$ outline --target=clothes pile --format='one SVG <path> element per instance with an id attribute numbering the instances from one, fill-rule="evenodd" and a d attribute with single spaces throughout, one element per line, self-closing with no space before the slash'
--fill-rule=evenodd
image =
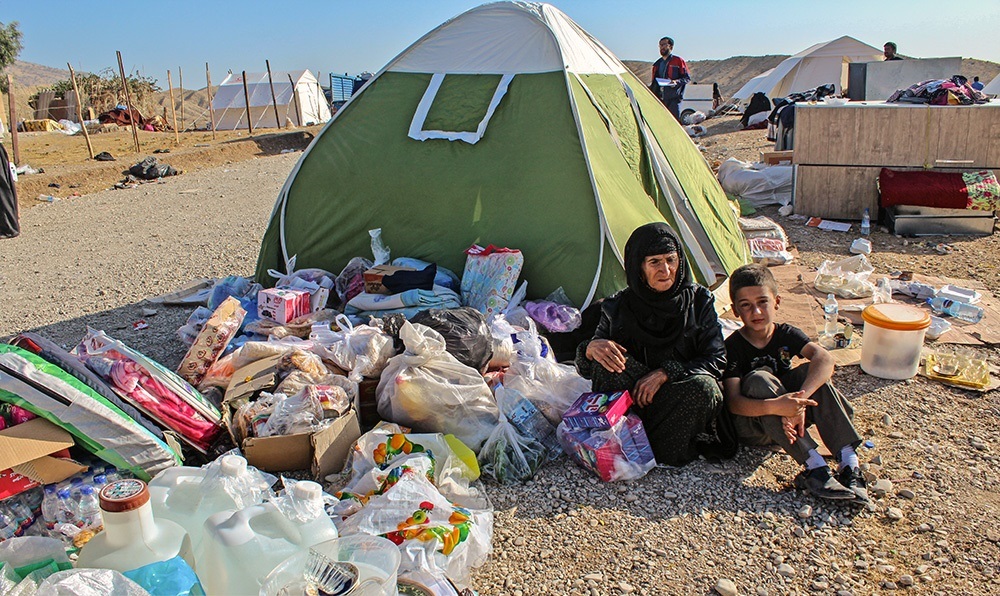
<path id="1" fill-rule="evenodd" d="M 969 83 L 967 78 L 961 75 L 956 75 L 948 79 L 933 79 L 920 82 L 905 89 L 900 89 L 894 92 L 885 102 L 890 103 L 906 103 L 940 105 L 968 105 L 989 103 L 990 98 L 975 88 Z"/>

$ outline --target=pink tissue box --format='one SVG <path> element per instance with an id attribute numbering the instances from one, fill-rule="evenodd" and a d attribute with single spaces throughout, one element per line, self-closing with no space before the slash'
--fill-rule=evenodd
<path id="1" fill-rule="evenodd" d="M 262 290 L 258 294 L 258 313 L 260 317 L 272 320 L 284 324 L 301 316 L 311 313 L 311 296 L 308 291 L 293 289 L 284 289 L 271 288 Z"/>
<path id="2" fill-rule="evenodd" d="M 569 430 L 590 429 L 608 429 L 615 425 L 626 413 L 633 401 L 628 391 L 610 393 L 583 393 L 564 414 L 563 420 Z"/>

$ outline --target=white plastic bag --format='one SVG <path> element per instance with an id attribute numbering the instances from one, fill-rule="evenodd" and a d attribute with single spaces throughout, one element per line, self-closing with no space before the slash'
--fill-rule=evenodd
<path id="1" fill-rule="evenodd" d="M 385 368 L 390 358 L 396 354 L 392 338 L 377 327 L 366 325 L 354 326 L 345 315 L 341 314 L 334 319 L 342 331 L 314 333 L 310 335 L 319 345 L 315 347 L 315 351 L 349 373 L 348 378 L 359 383 L 363 377 L 378 377 Z"/>
<path id="2" fill-rule="evenodd" d="M 381 493 L 371 497 L 360 510 L 346 518 L 338 527 L 342 536 L 365 534 L 385 537 L 399 546 L 402 557 L 400 572 L 415 570 L 438 571 L 463 584 L 468 580 L 470 570 L 483 564 L 491 551 L 492 529 L 492 511 L 477 512 L 452 503 L 440 493 L 428 478 L 424 470 L 402 466 L 397 477 L 393 477 Z"/>
<path id="3" fill-rule="evenodd" d="M 817 271 L 817 276 L 814 283 L 815 288 L 825 294 L 833 293 L 842 298 L 848 299 L 870 297 L 874 292 L 875 286 L 868 279 L 874 269 L 865 255 L 859 254 L 836 262 L 827 260 L 822 263 Z"/>
<path id="4" fill-rule="evenodd" d="M 281 436 L 314 431 L 323 419 L 323 411 L 318 401 L 307 392 L 302 391 L 289 398 L 283 393 L 273 393 L 273 410 L 267 419 L 257 431 L 259 437 Z"/>
<path id="5" fill-rule="evenodd" d="M 531 479 L 542 465 L 562 452 L 555 435 L 555 429 L 533 404 L 514 390 L 500 385 L 496 392 L 497 403 L 501 413 L 499 422 L 481 449 L 479 456 L 479 461 L 483 473 L 488 474 L 501 483 L 524 481 Z"/>
<path id="6" fill-rule="evenodd" d="M 572 366 L 559 364 L 543 356 L 543 349 L 551 352 L 535 329 L 533 321 L 529 321 L 529 330 L 517 333 L 516 352 L 504 377 L 504 385 L 509 389 L 514 389 L 535 404 L 552 424 L 558 424 L 565 412 L 581 394 L 591 392 L 592 382 L 580 376 Z"/>
<path id="7" fill-rule="evenodd" d="M 417 431 L 452 433 L 476 453 L 497 423 L 499 413 L 491 391 L 478 371 L 462 364 L 446 350 L 445 341 L 439 333 L 422 325 L 404 322 L 399 334 L 405 346 L 405 352 L 391 359 L 383 372 L 377 388 L 377 401 L 378 413 L 383 419 L 412 427 Z"/>

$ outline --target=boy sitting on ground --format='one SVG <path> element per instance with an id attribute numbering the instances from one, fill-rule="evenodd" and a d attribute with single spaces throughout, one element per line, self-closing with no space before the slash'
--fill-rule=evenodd
<path id="1" fill-rule="evenodd" d="M 775 315 L 781 301 L 774 275 L 764 266 L 751 264 L 739 268 L 731 275 L 729 289 L 734 311 L 745 325 L 725 340 L 728 364 L 723 376 L 725 402 L 733 416 L 738 439 L 748 445 L 778 444 L 806 469 L 795 478 L 795 485 L 823 499 L 868 502 L 865 480 L 860 471 L 856 449 L 862 440 L 852 424 L 853 408 L 830 383 L 834 368 L 833 358 L 827 351 L 794 326 L 775 322 Z M 806 429 L 815 424 L 823 441 L 839 460 L 839 471 L 835 478 Z M 809 361 L 792 369 L 792 358 L 797 356 Z"/>

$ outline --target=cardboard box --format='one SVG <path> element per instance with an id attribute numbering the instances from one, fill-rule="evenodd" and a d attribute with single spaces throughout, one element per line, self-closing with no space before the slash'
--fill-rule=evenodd
<path id="1" fill-rule="evenodd" d="M 49 484 L 59 482 L 87 469 L 83 466 L 69 458 L 68 448 L 74 445 L 73 437 L 69 433 L 45 419 L 37 418 L 0 431 L 0 496 L 1 500 L 43 484 Z"/>
<path id="2" fill-rule="evenodd" d="M 569 430 L 590 429 L 609 429 L 625 415 L 633 401 L 628 391 L 610 393 L 583 393 L 564 414 L 563 421 Z"/>
<path id="3" fill-rule="evenodd" d="M 387 265 L 378 265 L 365 271 L 363 275 L 365 292 L 371 294 L 390 294 L 391 292 L 382 283 L 384 277 L 389 276 L 398 271 L 416 271 L 416 269 L 409 267 L 399 267 Z"/>
<path id="4" fill-rule="evenodd" d="M 792 162 L 794 151 L 792 150 L 785 150 L 781 151 L 761 151 L 761 163 L 772 165 L 776 165 L 784 163 L 790 165 Z"/>
<path id="5" fill-rule="evenodd" d="M 355 411 L 351 410 L 324 429 L 314 433 L 301 433 L 293 435 L 266 437 L 249 437 L 243 441 L 242 452 L 250 464 L 266 472 L 281 472 L 294 470 L 309 469 L 315 479 L 320 480 L 330 474 L 339 473 L 344 467 L 352 445 L 361 435 L 358 417 Z"/>
<path id="6" fill-rule="evenodd" d="M 311 313 L 311 295 L 307 291 L 295 289 L 285 289 L 270 288 L 259 291 L 258 296 L 258 315 L 262 318 L 266 318 L 284 324 L 301 316 Z"/>

